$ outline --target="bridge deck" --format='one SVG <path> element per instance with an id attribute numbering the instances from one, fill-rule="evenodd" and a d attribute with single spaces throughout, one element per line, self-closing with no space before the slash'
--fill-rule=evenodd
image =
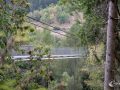
<path id="1" fill-rule="evenodd" d="M 31 58 L 34 60 L 54 60 L 67 59 L 73 59 L 77 58 L 81 58 L 85 57 L 77 54 L 72 54 L 74 55 L 52 55 L 48 57 L 45 55 L 41 58 L 37 56 L 33 56 L 31 57 L 30 55 L 20 56 L 12 56 L 12 59 L 16 61 L 26 61 L 31 60 Z"/>

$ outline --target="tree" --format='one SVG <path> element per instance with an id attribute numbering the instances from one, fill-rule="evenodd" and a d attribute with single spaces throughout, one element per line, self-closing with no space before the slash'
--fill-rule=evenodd
<path id="1" fill-rule="evenodd" d="M 115 48 L 115 31 L 117 22 L 118 21 L 113 18 L 117 18 L 117 7 L 116 9 L 117 0 L 109 0 L 109 4 L 108 17 L 107 33 L 107 37 L 106 50 L 106 56 L 105 69 L 105 73 L 104 86 L 104 90 L 114 90 L 114 85 L 113 88 L 111 85 L 110 87 L 110 82 L 113 82 L 115 79 L 114 80 L 115 76 L 114 78 L 115 74 L 114 72 L 115 70 L 115 51 L 116 53 Z"/>
<path id="2" fill-rule="evenodd" d="M 46 8 L 48 6 L 53 3 L 54 4 L 56 4 L 58 0 L 28 0 L 28 1 L 31 5 L 30 6 L 30 10 L 31 12 L 38 9 L 42 8 Z"/>
<path id="3" fill-rule="evenodd" d="M 27 6 L 28 8 L 27 1 L 25 0 L 18 1 L 12 0 L 0 0 L 0 25 L 1 25 L 0 29 L 0 33 L 2 33 L 0 37 L 0 64 L 2 64 L 5 59 L 8 56 L 8 52 L 9 54 L 11 48 L 13 48 L 14 38 L 14 37 L 17 32 L 17 30 L 22 30 L 21 25 L 24 20 L 24 16 L 27 14 L 25 13 Z"/>
<path id="4" fill-rule="evenodd" d="M 74 34 L 75 35 L 77 36 L 69 35 L 68 33 L 68 36 L 71 36 L 66 38 L 66 42 L 67 46 L 72 47 L 70 46 L 75 47 L 79 47 L 83 44 L 82 39 L 83 39 L 82 36 L 85 36 L 82 31 L 83 31 L 79 22 L 77 22 L 74 24 L 73 25 L 70 29 L 70 33 Z M 72 37 L 74 38 L 69 38 Z M 84 41 L 85 41 L 85 40 L 84 39 Z"/>
<path id="5" fill-rule="evenodd" d="M 108 18 L 107 35 L 107 44 L 105 40 L 106 45 L 107 49 L 106 50 L 106 56 L 105 67 L 105 71 L 104 90 L 114 90 L 114 87 L 111 87 L 109 86 L 110 82 L 111 82 L 115 80 L 115 58 L 116 60 L 115 55 L 116 51 L 115 50 L 116 46 L 115 45 L 116 43 L 115 36 L 116 38 L 115 34 L 116 32 L 115 31 L 117 22 L 116 17 L 117 19 L 117 8 L 115 7 L 117 7 L 116 3 L 117 5 L 117 0 L 108 0 L 109 5 Z M 102 21 L 105 20 L 106 22 L 106 15 L 108 14 L 103 13 L 102 9 L 103 10 L 105 10 L 105 8 L 107 5 L 103 3 L 106 1 L 100 0 L 90 0 L 92 1 L 85 0 L 81 0 L 72 2 L 72 0 L 68 1 L 73 4 L 71 5 L 73 6 L 75 10 L 82 10 L 84 12 L 86 20 L 86 22 L 89 22 L 87 29 L 90 29 L 91 28 L 93 32 L 95 26 L 99 27 L 98 26 L 98 25 L 93 23 L 91 26 L 93 27 L 91 27 L 89 26 L 91 23 L 91 21 L 89 20 L 93 20 L 94 17 L 100 18 L 102 15 L 102 18 L 104 18 Z M 94 42 L 100 42 L 99 38 L 98 40 L 95 33 L 95 38 L 94 40 L 93 38 Z M 93 36 L 94 34 L 94 33 L 89 34 L 89 31 L 88 33 L 87 31 L 88 35 Z M 105 25 L 101 25 L 103 26 L 100 26 L 100 31 L 102 27 L 105 28 Z M 61 0 L 67 2 L 67 0 Z M 100 6 L 104 6 L 105 5 L 105 7 L 100 8 L 102 7 Z M 93 43 L 94 46 L 96 44 L 94 43 Z M 99 12 L 100 10 L 101 12 L 101 13 Z M 103 24 L 101 22 L 99 23 Z M 87 38 L 88 40 L 90 39 L 88 38 Z M 91 19 L 89 18 L 93 18 L 92 19 Z M 97 19 L 96 21 L 98 21 Z"/>

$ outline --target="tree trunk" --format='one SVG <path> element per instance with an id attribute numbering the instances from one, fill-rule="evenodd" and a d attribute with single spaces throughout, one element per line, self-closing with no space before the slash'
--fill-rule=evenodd
<path id="1" fill-rule="evenodd" d="M 115 51 L 115 31 L 117 22 L 118 21 L 114 19 L 117 18 L 117 13 L 116 4 L 117 0 L 109 0 L 109 2 L 107 3 L 109 3 L 108 18 L 107 33 L 107 41 L 106 45 L 107 43 L 106 48 L 106 56 L 105 69 L 105 73 L 104 86 L 104 90 L 114 90 L 114 87 L 112 87 L 109 85 L 111 81 L 114 81 L 114 73 L 115 69 L 114 71 L 115 59 L 115 55 L 114 57 Z"/>
<path id="2" fill-rule="evenodd" d="M 9 52 L 10 54 L 11 52 L 12 47 L 13 49 L 14 43 L 14 38 L 12 36 L 7 39 L 9 40 L 6 40 L 7 44 L 5 48 L 2 48 L 4 49 L 0 51 L 0 65 L 3 65 L 5 58 Z"/>

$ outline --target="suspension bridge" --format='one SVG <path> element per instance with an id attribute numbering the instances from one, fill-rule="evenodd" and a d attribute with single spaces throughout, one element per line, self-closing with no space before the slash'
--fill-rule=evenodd
<path id="1" fill-rule="evenodd" d="M 78 48 L 76 49 L 68 47 L 63 47 L 65 48 L 53 48 L 50 50 L 50 54 L 48 55 L 44 55 L 41 57 L 37 56 L 33 56 L 26 54 L 21 55 L 17 54 L 14 53 L 16 52 L 13 53 L 12 58 L 13 60 L 18 61 L 28 61 L 32 59 L 33 60 L 54 60 L 69 59 L 84 58 L 86 54 L 86 50 L 83 48 Z"/>
<path id="2" fill-rule="evenodd" d="M 31 56 L 27 54 L 22 55 L 16 54 L 16 53 L 15 51 L 13 55 L 12 53 L 12 59 L 16 61 L 25 61 L 33 59 L 34 60 L 53 60 L 68 59 L 83 58 L 87 55 L 86 54 L 87 50 L 84 48 L 76 48 L 78 49 L 68 47 L 65 47 L 61 48 L 52 48 L 50 52 L 50 55 L 46 56 L 48 55 L 41 56 L 43 57 L 35 56 Z M 61 29 L 61 28 L 50 25 L 42 21 L 38 20 L 35 19 L 35 18 L 28 16 L 26 17 L 30 20 L 32 20 L 32 22 L 30 21 L 25 21 L 27 22 L 34 25 L 38 27 L 44 28 L 46 27 L 41 26 L 41 24 L 46 25 L 53 28 L 53 30 L 49 29 L 47 29 L 48 30 L 52 32 L 56 33 L 63 36 L 70 37 L 65 34 L 66 33 L 67 33 L 73 36 L 76 36 L 73 38 L 77 38 L 79 37 L 75 37 L 77 36 L 73 34 Z M 26 46 L 28 47 L 26 48 L 32 48 L 30 47 Z M 36 22 L 36 23 L 33 23 L 33 21 Z M 36 24 L 37 22 L 39 24 Z"/>

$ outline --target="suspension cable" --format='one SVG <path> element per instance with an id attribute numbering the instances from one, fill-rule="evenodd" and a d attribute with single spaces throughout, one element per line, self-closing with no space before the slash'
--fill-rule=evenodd
<path id="1" fill-rule="evenodd" d="M 27 21 L 26 22 L 34 25 L 40 27 L 44 29 L 58 34 L 63 36 L 71 38 L 70 36 L 62 34 L 58 32 L 56 32 L 50 29 L 44 27 L 31 22 Z"/>
<path id="2" fill-rule="evenodd" d="M 38 22 L 48 26 L 54 28 L 54 29 L 58 29 L 63 32 L 73 36 L 77 38 L 78 39 L 80 38 L 75 36 L 77 35 L 74 34 L 61 29 L 61 28 L 54 26 L 51 25 L 47 23 L 40 20 L 38 20 L 32 17 L 28 16 L 25 16 L 28 18 Z M 70 37 L 70 36 L 69 35 L 69 37 Z"/>

